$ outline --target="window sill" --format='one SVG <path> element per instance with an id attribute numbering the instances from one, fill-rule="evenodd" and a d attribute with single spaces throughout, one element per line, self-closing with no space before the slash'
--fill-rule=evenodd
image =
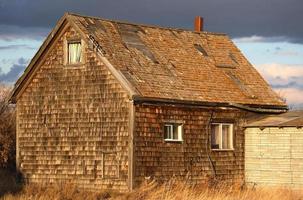
<path id="1" fill-rule="evenodd" d="M 219 151 L 234 151 L 236 149 L 211 149 L 211 151 L 216 151 L 214 152 Z"/>
<path id="2" fill-rule="evenodd" d="M 176 140 L 168 139 L 164 139 L 165 142 L 180 143 L 184 142 L 182 141 L 184 140 Z"/>

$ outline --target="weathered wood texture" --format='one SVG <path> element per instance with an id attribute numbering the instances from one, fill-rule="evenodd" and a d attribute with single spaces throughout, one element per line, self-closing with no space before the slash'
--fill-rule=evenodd
<path id="1" fill-rule="evenodd" d="M 215 174 L 217 178 L 224 179 L 228 181 L 240 180 L 244 180 L 244 131 L 242 127 L 246 113 L 242 111 L 234 109 L 224 109 L 212 108 L 214 109 L 167 106 L 144 105 L 136 105 L 135 120 L 135 139 L 134 143 L 135 180 L 136 186 L 147 177 L 151 177 L 160 180 L 167 180 L 174 176 L 186 179 L 188 177 L 189 181 L 196 183 L 214 175 L 213 169 L 208 154 L 213 162 Z M 210 149 L 210 143 L 206 142 L 210 138 L 209 127 L 209 122 L 213 112 L 212 120 L 222 121 L 227 120 L 234 120 L 234 150 L 228 151 L 215 151 Z M 184 130 L 183 138 L 183 142 L 165 142 L 163 128 L 164 122 L 173 121 L 182 122 Z"/>
<path id="2" fill-rule="evenodd" d="M 85 44 L 84 64 L 76 66 L 64 65 L 64 47 L 65 39 L 81 38 L 76 31 L 69 28 L 57 41 L 28 86 L 17 102 L 18 132 L 18 157 L 21 170 L 29 182 L 60 182 L 68 181 L 73 182 L 83 187 L 94 188 L 110 188 L 120 190 L 127 190 L 128 173 L 129 111 L 129 101 L 126 93 L 100 60 L 96 58 L 96 54 Z"/>
<path id="3" fill-rule="evenodd" d="M 303 187 L 303 131 L 301 128 L 291 127 L 280 128 L 276 127 L 277 128 L 266 128 L 262 130 L 258 128 L 247 128 L 245 132 L 245 178 L 247 182 L 256 183 L 259 185 L 269 185 L 273 186 L 277 185 L 281 186 L 282 185 L 294 187 Z"/>

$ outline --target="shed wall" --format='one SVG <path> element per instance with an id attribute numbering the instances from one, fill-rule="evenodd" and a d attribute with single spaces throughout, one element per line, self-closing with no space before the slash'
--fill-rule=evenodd
<path id="1" fill-rule="evenodd" d="M 135 183 L 138 184 L 148 177 L 154 178 L 157 180 L 168 180 L 175 176 L 191 182 L 196 183 L 204 181 L 208 178 L 213 177 L 215 171 L 216 177 L 230 181 L 239 180 L 244 180 L 244 131 L 242 127 L 246 113 L 236 109 L 226 109 L 226 110 L 215 108 L 211 109 L 207 108 L 168 106 L 146 105 L 136 105 L 135 120 L 135 139 L 134 143 L 135 177 Z M 234 120 L 234 150 L 226 151 L 215 151 L 210 149 L 210 143 L 206 142 L 210 138 L 209 129 L 209 123 L 211 119 L 216 120 L 220 119 L 223 120 Z M 173 121 L 182 122 L 184 131 L 183 138 L 183 142 L 165 142 L 164 137 L 163 124 L 168 121 Z M 214 171 L 212 165 L 210 160 L 212 160 L 214 167 Z"/>
<path id="2" fill-rule="evenodd" d="M 247 182 L 261 185 L 280 186 L 282 185 L 294 187 L 298 187 L 303 186 L 303 130 L 292 127 L 287 127 L 283 128 L 266 128 L 262 130 L 258 128 L 247 128 L 245 132 L 245 178 Z"/>
<path id="3" fill-rule="evenodd" d="M 17 119 L 18 164 L 27 181 L 39 183 L 44 182 L 73 182 L 83 187 L 94 188 L 109 188 L 121 190 L 127 190 L 128 173 L 129 111 L 129 103 L 127 95 L 115 78 L 111 75 L 104 64 L 98 59 L 93 51 L 85 45 L 84 57 L 85 63 L 81 65 L 69 66 L 64 65 L 65 52 L 64 47 L 65 38 L 69 39 L 82 38 L 74 29 L 68 28 L 64 34 L 58 39 L 24 92 L 17 101 Z"/>

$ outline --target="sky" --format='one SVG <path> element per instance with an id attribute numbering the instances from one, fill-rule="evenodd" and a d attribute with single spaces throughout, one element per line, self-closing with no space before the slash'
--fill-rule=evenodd
<path id="1" fill-rule="evenodd" d="M 303 15 L 303 0 L 297 0 L 185 0 L 114 0 L 108 1 L 100 0 L 0 0 L 0 82 L 13 84 L 23 72 L 25 68 L 57 21 L 66 12 L 73 12 L 81 14 L 131 22 L 189 29 L 193 29 L 193 20 L 195 16 L 203 16 L 205 23 L 204 29 L 211 32 L 220 32 L 227 33 L 252 64 L 279 95 L 285 98 L 290 107 L 294 109 L 303 108 L 303 27 L 302 23 Z"/>

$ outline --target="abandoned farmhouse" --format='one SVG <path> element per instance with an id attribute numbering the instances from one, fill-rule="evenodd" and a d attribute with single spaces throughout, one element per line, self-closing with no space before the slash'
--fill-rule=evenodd
<path id="1" fill-rule="evenodd" d="M 269 114 L 277 114 L 286 112 L 288 107 L 271 88 L 247 60 L 226 34 L 206 32 L 202 30 L 203 20 L 197 16 L 194 31 L 135 24 L 67 13 L 59 21 L 38 51 L 15 86 L 10 101 L 16 104 L 17 126 L 17 165 L 28 182 L 57 182 L 70 181 L 87 188 L 109 188 L 123 191 L 132 189 L 148 178 L 164 181 L 172 177 L 187 178 L 195 184 L 211 176 L 231 181 L 245 179 L 245 129 L 248 119 Z"/>

